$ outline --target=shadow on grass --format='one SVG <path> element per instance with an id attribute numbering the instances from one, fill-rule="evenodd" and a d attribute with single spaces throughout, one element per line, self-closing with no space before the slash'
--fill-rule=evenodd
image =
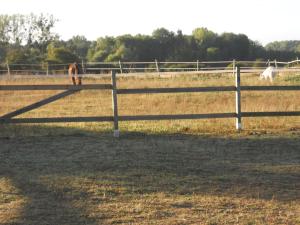
<path id="1" fill-rule="evenodd" d="M 198 136 L 177 134 L 163 135 L 150 135 L 139 133 L 123 133 L 119 139 L 113 138 L 111 133 L 84 132 L 80 129 L 36 126 L 36 132 L 42 134 L 47 128 L 49 136 L 1 137 L 0 142 L 0 155 L 2 161 L 0 165 L 0 176 L 11 179 L 15 187 L 20 190 L 20 194 L 28 199 L 21 217 L 12 224 L 95 224 L 100 221 L 107 221 L 116 216 L 101 206 L 116 201 L 121 201 L 125 197 L 129 199 L 139 195 L 162 193 L 173 195 L 199 195 L 237 197 L 251 199 L 276 200 L 282 202 L 288 202 L 300 199 L 299 185 L 300 139 L 291 137 L 287 138 L 279 137 L 239 137 L 233 138 Z M 18 126 L 18 131 L 23 133 L 32 128 L 24 126 Z M 100 207 L 101 215 L 91 213 L 93 207 Z"/>

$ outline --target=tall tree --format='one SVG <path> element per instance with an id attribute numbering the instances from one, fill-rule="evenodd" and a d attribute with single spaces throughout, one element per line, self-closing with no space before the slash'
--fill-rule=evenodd
<path id="1" fill-rule="evenodd" d="M 278 41 L 272 42 L 267 44 L 265 48 L 270 51 L 279 51 L 296 52 L 300 52 L 300 41 L 292 40 L 290 41 Z"/>
<path id="2" fill-rule="evenodd" d="M 160 28 L 153 31 L 152 36 L 156 42 L 157 46 L 158 53 L 157 58 L 159 60 L 163 60 L 169 58 L 173 48 L 174 48 L 175 42 L 175 36 L 174 32 L 168 31 L 168 30 L 164 28 Z"/>
<path id="3" fill-rule="evenodd" d="M 38 15 L 32 14 L 28 15 L 14 14 L 12 15 L 0 15 L 0 42 L 4 42 L 13 44 L 18 45 L 25 44 L 29 45 L 35 43 L 39 45 L 44 47 L 53 39 L 58 36 L 51 31 L 57 21 L 52 15 L 44 15 L 42 14 Z"/>
<path id="4" fill-rule="evenodd" d="M 76 61 L 78 61 L 78 56 L 71 52 L 69 48 L 67 48 L 62 45 L 53 42 L 49 44 L 47 48 L 47 61 L 53 63 L 70 63 Z"/>
<path id="5" fill-rule="evenodd" d="M 233 60 L 231 59 L 243 60 L 247 59 L 249 55 L 249 47 L 250 43 L 248 38 L 246 35 L 240 34 L 228 33 L 224 33 L 220 36 L 219 41 L 222 54 L 222 58 L 226 60 Z"/>
<path id="6" fill-rule="evenodd" d="M 74 36 L 66 42 L 66 47 L 68 48 L 81 59 L 85 60 L 87 59 L 87 55 L 89 48 L 91 44 L 92 43 L 85 38 L 87 37 L 76 35 L 78 36 Z"/>
<path id="7" fill-rule="evenodd" d="M 114 51 L 116 42 L 115 38 L 106 36 L 108 37 L 104 37 L 98 38 L 96 42 L 93 42 L 88 51 L 88 60 L 91 61 L 95 62 L 100 61 L 105 61 L 109 54 Z"/>

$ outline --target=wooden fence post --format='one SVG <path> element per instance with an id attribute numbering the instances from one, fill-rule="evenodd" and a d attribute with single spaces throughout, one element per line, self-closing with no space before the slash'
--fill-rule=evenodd
<path id="1" fill-rule="evenodd" d="M 83 73 L 87 72 L 85 71 L 85 67 L 83 59 L 82 60 L 82 73 Z"/>
<path id="2" fill-rule="evenodd" d="M 159 65 L 158 61 L 155 59 L 156 69 L 158 73 L 160 72 Z"/>
<path id="3" fill-rule="evenodd" d="M 112 70 L 111 74 L 112 88 L 112 103 L 113 111 L 114 129 L 114 134 L 113 132 L 114 137 L 119 137 L 119 133 L 118 118 L 118 112 L 117 95 L 116 78 L 116 74 L 115 70 Z"/>
<path id="4" fill-rule="evenodd" d="M 123 73 L 122 64 L 120 60 L 119 61 L 119 66 L 121 75 Z"/>
<path id="5" fill-rule="evenodd" d="M 233 69 L 233 76 L 235 76 L 236 62 L 234 58 L 232 63 Z"/>
<path id="6" fill-rule="evenodd" d="M 238 65 L 235 70 L 235 78 L 236 96 L 236 128 L 239 132 L 242 128 L 241 113 L 241 97 L 240 80 L 240 68 Z"/>
<path id="7" fill-rule="evenodd" d="M 49 63 L 47 61 L 47 64 L 46 67 L 47 65 L 46 72 L 47 77 L 49 74 Z"/>
<path id="8" fill-rule="evenodd" d="M 7 60 L 7 75 L 11 76 L 9 75 L 11 75 L 10 70 L 9 64 Z"/>
<path id="9" fill-rule="evenodd" d="M 199 60 L 197 60 L 197 71 L 199 71 Z"/>

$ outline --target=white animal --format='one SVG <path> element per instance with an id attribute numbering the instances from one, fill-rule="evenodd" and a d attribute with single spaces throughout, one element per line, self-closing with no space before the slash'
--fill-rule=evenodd
<path id="1" fill-rule="evenodd" d="M 270 66 L 266 68 L 263 72 L 263 73 L 260 74 L 260 79 L 266 79 L 267 81 L 268 77 L 272 83 L 274 78 L 275 80 L 275 77 L 277 73 L 278 72 L 276 68 L 272 66 Z"/>

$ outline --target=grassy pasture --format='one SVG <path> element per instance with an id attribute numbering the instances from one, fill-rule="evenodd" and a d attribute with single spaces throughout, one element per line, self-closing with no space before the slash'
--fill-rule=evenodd
<path id="1" fill-rule="evenodd" d="M 0 224 L 210 224 L 300 224 L 300 138 L 300 117 L 283 117 L 281 118 L 266 118 L 242 119 L 245 130 L 240 133 L 235 132 L 234 119 L 228 119 L 169 121 L 125 122 L 120 123 L 121 135 L 119 139 L 112 138 L 112 123 L 84 123 L 25 125 L 1 125 L 0 146 Z M 119 115 L 234 112 L 234 92 L 213 93 L 133 95 L 119 95 Z M 111 115 L 111 91 L 83 91 L 81 92 L 22 115 L 24 117 Z M 124 88 L 145 87 L 172 87 L 233 85 L 234 79 L 229 75 L 190 75 L 170 78 L 118 78 L 118 87 Z M 242 111 L 267 111 L 300 110 L 299 92 L 242 92 Z M 42 99 L 58 92 L 54 91 L 9 92 L 4 91 L 0 93 L 0 115 Z M 19 79 L 1 79 L 0 84 L 56 84 L 69 83 L 65 78 Z M 278 78 L 273 85 L 300 85 L 299 74 L 286 74 Z M 242 74 L 242 85 L 270 85 L 264 81 L 258 81 L 255 76 Z M 87 83 L 111 83 L 109 78 L 90 78 L 83 81 Z"/>

